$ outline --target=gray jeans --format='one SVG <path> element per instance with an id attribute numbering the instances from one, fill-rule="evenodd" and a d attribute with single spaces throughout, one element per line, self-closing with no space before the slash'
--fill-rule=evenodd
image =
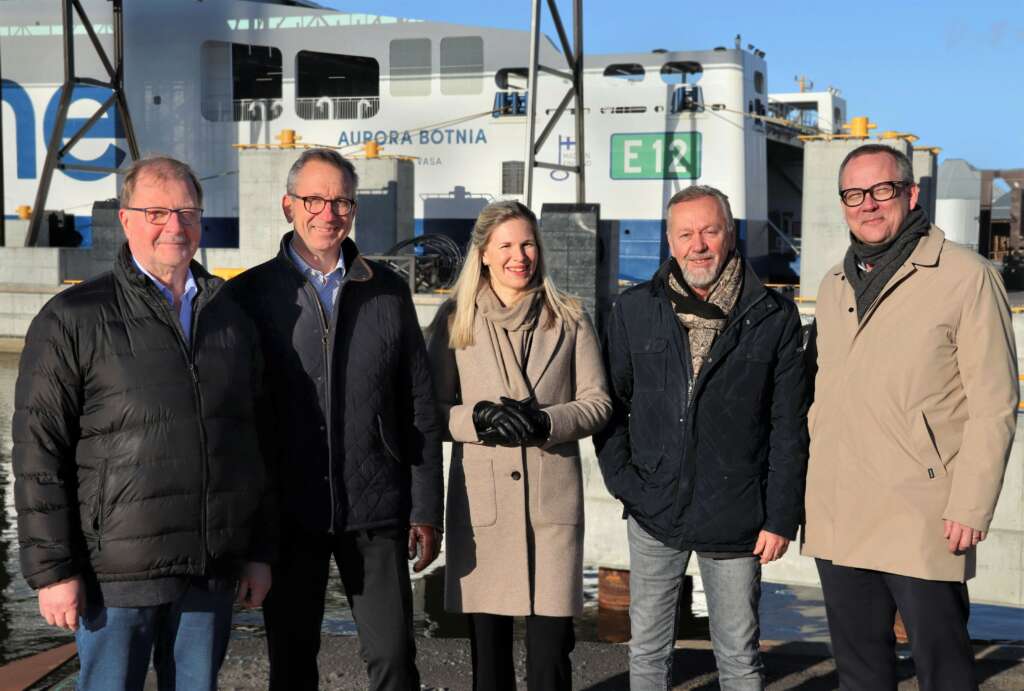
<path id="1" fill-rule="evenodd" d="M 677 598 L 691 552 L 668 547 L 649 535 L 630 517 L 628 521 L 628 538 L 630 554 L 630 618 L 632 637 L 630 643 L 630 691 L 664 691 L 670 688 Z M 698 563 L 707 599 L 711 639 L 719 673 L 719 684 L 722 691 L 744 690 L 762 690 L 764 686 L 763 666 L 759 651 L 759 625 L 758 612 L 761 572 L 760 562 L 756 557 L 715 560 L 698 555 Z"/>

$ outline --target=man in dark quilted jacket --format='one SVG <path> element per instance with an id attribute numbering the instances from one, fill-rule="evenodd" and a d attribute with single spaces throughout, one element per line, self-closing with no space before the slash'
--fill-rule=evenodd
<path id="1" fill-rule="evenodd" d="M 294 229 L 284 235 L 278 256 L 232 280 L 228 287 L 257 323 L 267 365 L 265 387 L 273 403 L 263 427 L 276 433 L 262 450 L 276 468 L 282 509 L 283 553 L 273 572 L 275 587 L 264 608 L 270 663 L 270 689 L 279 690 L 318 689 L 317 657 L 330 559 L 335 561 L 356 622 L 371 689 L 418 689 L 408 562 L 419 552 L 415 570 L 422 570 L 438 555 L 442 525 L 441 429 L 437 417 L 424 343 L 406 281 L 382 264 L 364 259 L 349 235 L 355 218 L 358 177 L 352 164 L 332 150 L 310 149 L 301 154 L 290 170 L 282 203 L 284 215 Z"/>
<path id="2" fill-rule="evenodd" d="M 58 293 L 30 325 L 19 369 L 12 434 L 21 565 L 26 581 L 38 590 L 40 613 L 50 624 L 75 631 L 81 667 L 79 689 L 143 689 L 151 655 L 162 688 L 215 689 L 218 670 L 226 652 L 236 586 L 240 600 L 257 607 L 269 588 L 275 547 L 275 510 L 257 440 L 255 413 L 260 394 L 261 362 L 255 325 L 221 289 L 223 282 L 192 261 L 201 235 L 202 190 L 190 167 L 170 158 L 156 157 L 136 161 L 125 173 L 119 217 L 127 238 L 112 271 Z"/>

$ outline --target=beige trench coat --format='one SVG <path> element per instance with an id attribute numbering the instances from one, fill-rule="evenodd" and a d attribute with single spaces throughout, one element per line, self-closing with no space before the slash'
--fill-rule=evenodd
<path id="1" fill-rule="evenodd" d="M 446 514 L 446 608 L 452 611 L 514 615 L 575 616 L 582 611 L 582 572 L 584 516 L 578 440 L 601 429 L 610 416 L 611 408 L 599 347 L 589 318 L 571 326 L 558 321 L 552 329 L 536 328 L 526 373 L 539 404 L 551 417 L 551 438 L 541 447 L 512 448 L 480 444 L 471 418 L 476 402 L 508 396 L 497 373 L 495 356 L 480 316 L 476 319 L 474 345 L 454 352 L 448 348 L 447 304 L 437 319 L 428 343 L 438 402 L 454 444 L 449 475 Z"/>
<path id="2" fill-rule="evenodd" d="M 802 553 L 850 566 L 933 580 L 964 581 L 974 575 L 974 548 L 962 556 L 949 553 L 943 534 L 944 518 L 987 531 L 1000 491 L 1016 424 L 1018 393 L 1016 352 L 1008 302 L 1002 280 L 992 265 L 974 252 L 944 239 L 944 233 L 934 226 L 892 278 L 858 326 L 853 292 L 839 264 L 827 273 L 820 287 L 816 311 L 818 364 L 815 397 L 808 419 L 811 442 L 805 501 L 806 521 Z"/>

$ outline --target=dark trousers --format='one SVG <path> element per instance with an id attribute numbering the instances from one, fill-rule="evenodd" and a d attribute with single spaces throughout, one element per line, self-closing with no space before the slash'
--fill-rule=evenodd
<path id="1" fill-rule="evenodd" d="M 280 558 L 273 568 L 272 588 L 263 606 L 270 664 L 270 691 L 315 690 L 319 687 L 317 663 L 330 558 L 336 562 L 358 631 L 361 652 L 369 677 L 368 689 L 384 691 L 419 691 L 420 683 L 415 663 L 415 643 L 412 622 L 412 602 L 407 560 L 407 531 L 400 528 L 342 533 L 337 535 L 312 535 L 291 531 L 284 536 Z"/>
<path id="2" fill-rule="evenodd" d="M 978 688 L 974 673 L 974 656 L 967 629 L 969 602 L 966 584 L 957 582 L 927 580 L 875 571 L 834 565 L 831 561 L 816 559 L 824 596 L 829 627 L 840 686 L 843 691 L 895 691 L 897 687 L 894 624 L 895 611 L 899 610 L 908 633 L 919 687 L 922 691 L 968 691 Z"/>
<path id="3" fill-rule="evenodd" d="M 569 655 L 576 645 L 572 617 L 552 617 L 531 615 L 526 617 L 527 683 L 528 691 L 569 691 L 572 687 L 572 671 Z M 513 617 L 498 615 L 473 613 L 469 615 L 474 691 L 515 691 L 516 687 L 513 654 Z"/>

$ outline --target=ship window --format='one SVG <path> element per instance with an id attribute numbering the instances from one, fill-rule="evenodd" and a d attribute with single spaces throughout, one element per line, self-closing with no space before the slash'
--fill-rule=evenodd
<path id="1" fill-rule="evenodd" d="M 525 165 L 523 161 L 502 161 L 501 186 L 501 193 L 504 195 L 516 195 L 524 193 Z"/>
<path id="2" fill-rule="evenodd" d="M 282 59 L 280 50 L 272 47 L 214 41 L 203 42 L 201 49 L 202 73 L 201 111 L 206 119 L 214 121 L 241 121 L 270 120 L 280 116 L 282 109 Z"/>
<path id="3" fill-rule="evenodd" d="M 697 83 L 701 77 L 703 69 L 700 63 L 687 61 L 685 62 L 668 62 L 663 65 L 660 71 L 661 77 L 664 82 L 668 84 L 688 84 L 692 85 Z"/>
<path id="4" fill-rule="evenodd" d="M 442 94 L 455 95 L 478 94 L 483 92 L 483 40 L 480 36 L 442 38 L 440 46 L 441 87 Z"/>
<path id="5" fill-rule="evenodd" d="M 431 91 L 431 43 L 429 39 L 397 39 L 390 42 L 390 92 L 392 96 L 428 96 Z"/>
<path id="6" fill-rule="evenodd" d="M 307 51 L 299 51 L 296 57 L 296 112 L 300 118 L 317 120 L 340 119 L 360 119 L 372 117 L 379 111 L 379 63 L 374 58 Z"/>
<path id="7" fill-rule="evenodd" d="M 603 74 L 607 77 L 633 82 L 638 82 L 643 80 L 645 75 L 645 71 L 642 65 L 635 63 L 625 63 L 621 64 L 613 64 L 606 67 Z"/>
<path id="8" fill-rule="evenodd" d="M 522 90 L 526 90 L 528 85 L 528 68 L 524 67 L 515 67 L 511 68 L 501 68 L 495 74 L 495 83 L 499 89 Z"/>
<path id="9" fill-rule="evenodd" d="M 763 95 L 765 92 L 765 78 L 764 73 L 758 70 L 754 70 L 754 87 L 756 92 Z"/>

